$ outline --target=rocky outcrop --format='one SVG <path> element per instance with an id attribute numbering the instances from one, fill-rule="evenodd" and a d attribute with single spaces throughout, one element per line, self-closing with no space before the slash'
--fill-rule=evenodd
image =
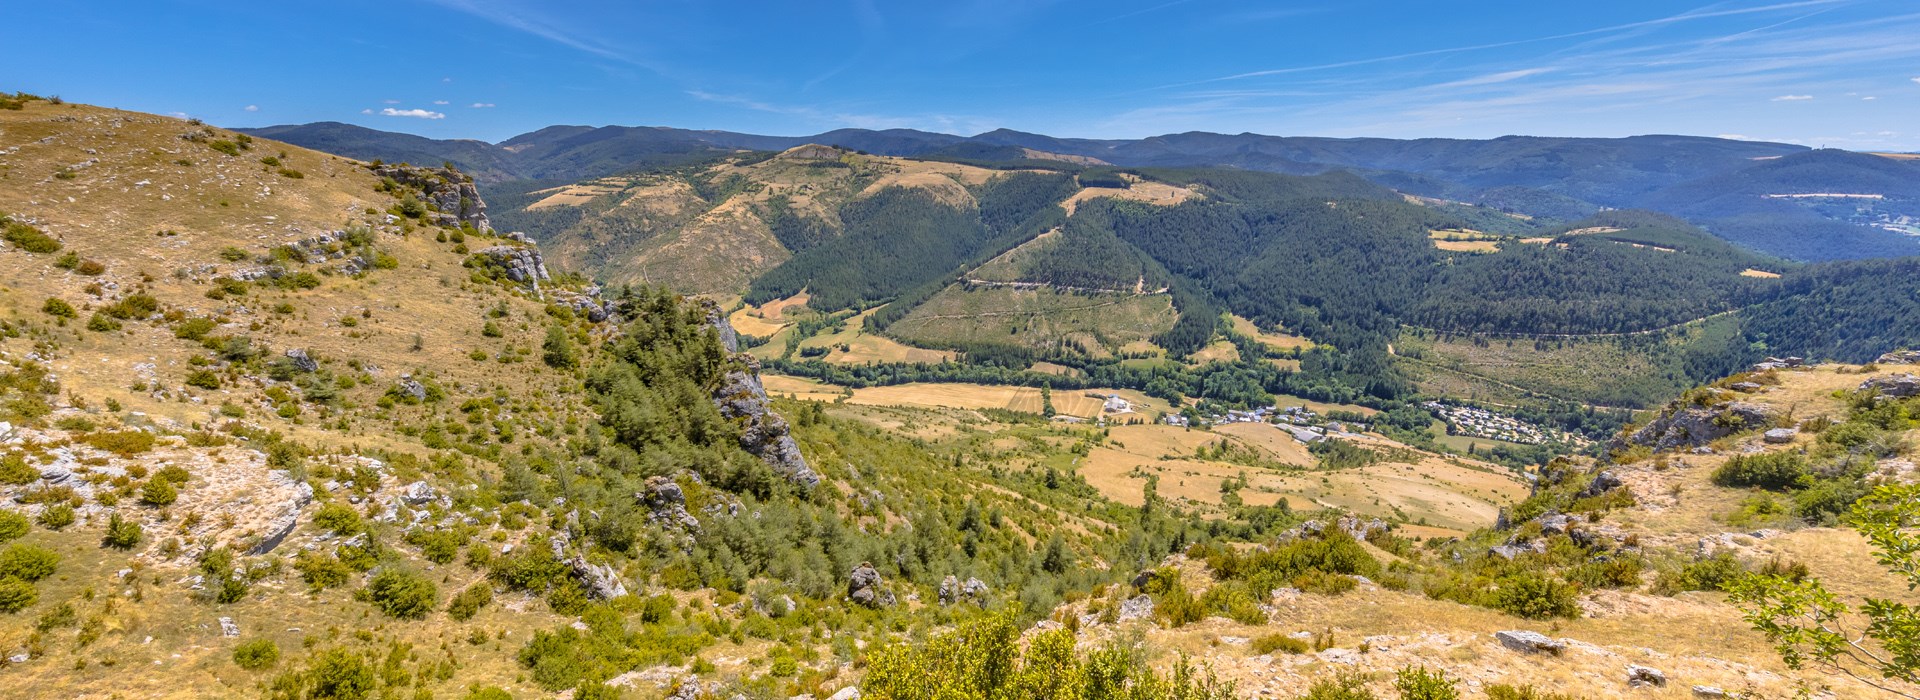
<path id="1" fill-rule="evenodd" d="M 672 480 L 661 476 L 648 477 L 645 483 L 645 490 L 634 495 L 639 504 L 647 509 L 649 522 L 657 526 L 679 529 L 689 533 L 698 533 L 701 528 L 700 522 L 686 510 L 684 494 L 680 486 Z"/>
<path id="2" fill-rule="evenodd" d="M 1910 373 L 1874 377 L 1864 382 L 1858 387 L 1862 391 L 1872 391 L 1883 397 L 1904 398 L 1920 395 L 1920 377 Z"/>
<path id="3" fill-rule="evenodd" d="M 1586 487 L 1578 494 L 1583 498 L 1601 495 L 1624 486 L 1625 482 L 1611 470 L 1603 470 L 1596 474 Z"/>
<path id="4" fill-rule="evenodd" d="M 1155 605 L 1150 595 L 1142 594 L 1121 602 L 1117 614 L 1117 620 L 1126 621 L 1151 618 L 1155 611 Z"/>
<path id="5" fill-rule="evenodd" d="M 587 561 L 583 555 L 576 554 L 568 557 L 566 550 L 569 539 L 563 532 L 549 540 L 553 557 L 567 566 L 571 576 L 580 583 L 587 593 L 589 598 L 597 600 L 607 600 L 626 595 L 628 591 L 618 577 L 618 571 L 609 565 L 596 565 Z"/>
<path id="6" fill-rule="evenodd" d="M 851 571 L 848 587 L 848 598 L 855 603 L 870 608 L 888 607 L 896 603 L 892 593 L 883 587 L 884 582 L 879 572 L 868 562 L 863 562 Z"/>
<path id="7" fill-rule="evenodd" d="M 1713 406 L 1690 404 L 1671 407 L 1646 425 L 1625 438 L 1625 444 L 1644 446 L 1663 451 L 1677 448 L 1702 446 L 1717 439 L 1742 431 L 1764 427 L 1772 423 L 1776 416 L 1774 409 L 1764 405 L 1740 401 L 1733 401 Z"/>
<path id="8" fill-rule="evenodd" d="M 540 282 L 550 280 L 549 274 L 540 251 L 536 247 L 500 245 L 487 247 L 476 252 L 469 260 L 469 266 L 482 267 L 498 271 L 499 275 L 514 282 L 536 285 Z"/>
<path id="9" fill-rule="evenodd" d="M 1881 355 L 1875 362 L 1882 365 L 1898 364 L 1903 365 L 1920 364 L 1920 350 L 1898 350 Z"/>
<path id="10" fill-rule="evenodd" d="M 1524 653 L 1542 653 L 1558 655 L 1564 652 L 1568 645 L 1564 642 L 1533 631 L 1510 630 L 1496 632 L 1494 636 L 1499 643 L 1510 649 Z"/>
<path id="11" fill-rule="evenodd" d="M 425 168 L 402 165 L 379 165 L 372 168 L 373 174 L 378 177 L 391 179 L 400 185 L 421 191 L 420 199 L 434 208 L 434 223 L 449 226 L 469 225 L 481 233 L 491 233 L 493 229 L 487 215 L 487 208 L 470 176 L 450 168 Z"/>
<path id="12" fill-rule="evenodd" d="M 1633 687 L 1664 687 L 1667 683 L 1667 679 L 1664 673 L 1655 668 L 1639 665 L 1629 665 L 1626 670 L 1629 685 Z"/>
<path id="13" fill-rule="evenodd" d="M 987 604 L 988 585 L 976 578 L 968 578 L 963 584 L 956 576 L 950 575 L 944 578 L 938 589 L 938 597 L 942 606 L 949 606 L 961 602 L 970 602 L 983 607 Z"/>
<path id="14" fill-rule="evenodd" d="M 301 372 L 311 373 L 319 370 L 319 363 L 309 355 L 305 349 L 299 348 L 293 348 L 285 351 L 285 356 L 292 367 Z"/>
<path id="15" fill-rule="evenodd" d="M 1769 444 L 1787 444 L 1793 442 L 1799 431 L 1794 428 L 1777 428 L 1766 431 L 1763 435 L 1763 440 Z"/>
<path id="16" fill-rule="evenodd" d="M 807 490 L 819 484 L 821 478 L 808 464 L 791 435 L 790 427 L 785 420 L 770 410 L 767 394 L 757 374 L 758 366 L 753 357 L 738 353 L 737 335 L 717 306 L 709 303 L 706 307 L 708 323 L 716 329 L 724 346 L 745 369 L 729 370 L 711 396 L 722 415 L 733 421 L 742 428 L 740 443 L 743 449 L 760 458 L 787 480 Z"/>

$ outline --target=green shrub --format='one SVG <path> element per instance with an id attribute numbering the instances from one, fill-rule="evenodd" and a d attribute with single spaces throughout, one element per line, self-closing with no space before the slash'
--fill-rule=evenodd
<path id="1" fill-rule="evenodd" d="M 1301 696 L 1298 700 L 1376 700 L 1375 696 L 1366 688 L 1364 676 L 1356 674 L 1342 674 L 1334 678 L 1322 679 L 1310 685 L 1307 693 Z"/>
<path id="2" fill-rule="evenodd" d="M 237 262 L 245 260 L 249 257 L 247 251 L 241 248 L 233 246 L 225 246 L 219 252 L 219 257 L 223 260 L 230 262 Z"/>
<path id="3" fill-rule="evenodd" d="M 491 584 L 485 581 L 481 581 L 471 585 L 453 597 L 448 606 L 448 616 L 457 621 L 465 621 L 471 619 L 483 608 L 492 602 L 494 594 Z"/>
<path id="4" fill-rule="evenodd" d="M 492 686 L 475 686 L 469 688 L 468 694 L 464 696 L 464 700 L 513 700 L 512 695 L 500 688 Z"/>
<path id="5" fill-rule="evenodd" d="M 1739 455 L 1730 459 L 1714 471 L 1711 477 L 1713 484 L 1725 487 L 1757 487 L 1772 490 L 1784 490 L 1809 486 L 1811 479 L 1804 456 L 1796 452 L 1777 452 L 1752 455 Z"/>
<path id="6" fill-rule="evenodd" d="M 140 542 L 143 536 L 143 529 L 139 524 L 125 518 L 120 513 L 116 512 L 111 515 L 103 541 L 103 546 L 126 550 L 134 547 Z"/>
<path id="7" fill-rule="evenodd" d="M 295 558 L 294 567 L 311 589 L 315 591 L 344 584 L 351 578 L 352 569 L 335 557 L 311 552 L 302 552 Z"/>
<path id="8" fill-rule="evenodd" d="M 60 318 L 71 319 L 77 318 L 77 310 L 69 303 L 57 297 L 48 297 L 42 307 L 42 311 L 46 314 Z"/>
<path id="9" fill-rule="evenodd" d="M 168 480 L 159 478 L 149 478 L 142 487 L 140 499 L 143 504 L 156 507 L 163 507 L 173 504 L 178 499 L 178 492 L 174 485 Z"/>
<path id="10" fill-rule="evenodd" d="M 336 647 L 327 650 L 313 660 L 303 679 L 308 688 L 306 700 L 362 700 L 370 696 L 378 686 L 374 668 L 358 655 L 347 649 Z"/>
<path id="11" fill-rule="evenodd" d="M 18 512 L 10 510 L 0 510 L 0 542 L 5 542 L 17 539 L 27 534 L 30 529 L 30 522 L 26 516 Z"/>
<path id="12" fill-rule="evenodd" d="M 38 598 L 38 591 L 31 583 L 15 578 L 0 578 L 0 613 L 12 614 L 20 611 L 34 604 Z"/>
<path id="13" fill-rule="evenodd" d="M 1272 634 L 1254 638 L 1251 643 L 1251 647 L 1255 654 L 1260 655 L 1272 654 L 1276 652 L 1288 654 L 1303 654 L 1310 651 L 1309 642 L 1283 634 Z"/>
<path id="14" fill-rule="evenodd" d="M 45 254 L 56 252 L 61 249 L 62 244 L 34 227 L 19 222 L 9 221 L 0 227 L 0 238 L 27 252 Z"/>
<path id="15" fill-rule="evenodd" d="M 204 369 L 190 371 L 185 380 L 186 385 L 211 391 L 219 389 L 222 383 L 218 374 L 212 371 Z"/>
<path id="16" fill-rule="evenodd" d="M 1489 685 L 1485 690 L 1488 700 L 1579 700 L 1575 696 L 1538 690 L 1532 685 L 1516 686 L 1504 684 Z"/>
<path id="17" fill-rule="evenodd" d="M 1579 616 L 1576 591 L 1573 586 L 1537 573 L 1527 572 L 1499 579 L 1496 589 L 1490 593 L 1490 607 L 1524 618 L 1541 620 L 1559 617 L 1570 618 Z"/>
<path id="18" fill-rule="evenodd" d="M 271 639 L 261 638 L 241 643 L 235 649 L 232 655 L 233 662 L 243 669 L 256 671 L 274 666 L 279 661 L 280 651 L 276 644 Z"/>
<path id="19" fill-rule="evenodd" d="M 76 516 L 72 506 L 65 502 L 61 502 L 44 508 L 37 519 L 42 526 L 57 531 L 76 522 Z"/>
<path id="20" fill-rule="evenodd" d="M 156 441 L 154 434 L 141 430 L 123 430 L 119 431 L 92 433 L 84 438 L 85 443 L 99 450 L 110 452 L 122 457 L 129 457 L 151 450 Z"/>
<path id="21" fill-rule="evenodd" d="M 206 336 L 219 326 L 214 319 L 202 317 L 192 317 L 184 320 L 175 325 L 173 329 L 176 338 L 198 341 L 204 340 Z"/>
<path id="22" fill-rule="evenodd" d="M 120 330 L 122 326 L 118 321 L 105 314 L 96 311 L 90 318 L 87 327 L 88 330 L 98 332 L 108 332 Z"/>
<path id="23" fill-rule="evenodd" d="M 55 571 L 60 559 L 59 555 L 51 550 L 36 545 L 15 543 L 0 551 L 0 578 L 15 578 L 29 582 L 35 582 L 51 576 Z"/>
<path id="24" fill-rule="evenodd" d="M 337 501 L 326 503 L 318 509 L 313 517 L 313 523 L 324 530 L 340 536 L 349 536 L 361 532 L 364 528 L 364 524 L 359 513 L 349 505 Z"/>
<path id="25" fill-rule="evenodd" d="M 363 591 L 365 598 L 377 608 L 389 616 L 402 619 L 422 619 L 437 606 L 438 587 L 423 575 L 413 571 L 395 568 L 386 568 L 376 574 Z"/>
<path id="26" fill-rule="evenodd" d="M 1441 670 L 1428 671 L 1424 666 L 1402 668 L 1397 672 L 1394 685 L 1400 696 L 1400 700 L 1458 700 L 1460 696 L 1454 682 Z"/>
<path id="27" fill-rule="evenodd" d="M 117 319 L 128 320 L 135 320 L 150 317 L 159 310 L 160 305 L 158 299 L 145 293 L 133 293 L 112 304 L 102 308 L 102 312 Z"/>
<path id="28" fill-rule="evenodd" d="M 0 457 L 0 484 L 17 485 L 26 485 L 38 481 L 41 477 L 40 472 L 29 465 L 23 455 L 16 453 L 11 453 Z"/>

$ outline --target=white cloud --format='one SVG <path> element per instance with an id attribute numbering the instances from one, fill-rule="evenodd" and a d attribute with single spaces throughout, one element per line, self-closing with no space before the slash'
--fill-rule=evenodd
<path id="1" fill-rule="evenodd" d="M 1864 101 L 1873 101 L 1878 99 L 1877 96 L 1865 96 L 1861 98 Z"/>
<path id="2" fill-rule="evenodd" d="M 407 109 L 383 108 L 380 113 L 382 116 L 416 118 L 434 120 L 445 118 L 446 114 L 422 109 Z"/>
<path id="3" fill-rule="evenodd" d="M 244 109 L 244 111 L 249 112 L 257 112 L 261 109 L 256 105 L 247 105 Z"/>
<path id="4" fill-rule="evenodd" d="M 439 105 L 448 105 L 450 101 L 444 100 L 435 100 L 432 104 Z"/>
<path id="5" fill-rule="evenodd" d="M 1911 79 L 1914 83 L 1920 84 L 1920 77 L 1915 77 Z"/>
<path id="6" fill-rule="evenodd" d="M 492 108 L 496 106 L 494 103 L 483 103 L 477 102 L 470 105 L 470 108 Z"/>
<path id="7" fill-rule="evenodd" d="M 1786 101 L 1805 101 L 1815 99 L 1810 95 L 1783 95 L 1771 99 L 1773 101 L 1777 102 Z"/>
<path id="8" fill-rule="evenodd" d="M 400 104 L 402 100 L 394 99 L 387 99 L 382 101 L 385 104 Z"/>
<path id="9" fill-rule="evenodd" d="M 370 109 L 365 109 L 361 110 L 361 114 L 370 115 L 374 114 L 373 110 L 369 108 Z"/>
<path id="10" fill-rule="evenodd" d="M 455 80 L 450 77 L 443 77 L 441 83 L 451 83 Z"/>

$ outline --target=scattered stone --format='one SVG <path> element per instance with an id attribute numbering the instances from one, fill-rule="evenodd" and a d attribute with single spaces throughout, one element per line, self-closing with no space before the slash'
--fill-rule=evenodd
<path id="1" fill-rule="evenodd" d="M 938 598 L 941 605 L 948 606 L 964 601 L 971 602 L 984 607 L 987 602 L 986 597 L 989 590 L 986 584 L 978 579 L 969 577 L 963 585 L 956 576 L 950 575 L 943 579 L 938 589 Z"/>
<path id="2" fill-rule="evenodd" d="M 7 662 L 10 664 L 20 664 L 25 663 L 30 660 L 30 656 L 25 653 L 18 653 L 7 657 Z"/>
<path id="3" fill-rule="evenodd" d="M 428 394 L 424 385 L 408 376 L 403 376 L 398 383 L 398 388 L 407 395 L 416 400 L 425 400 Z"/>
<path id="4" fill-rule="evenodd" d="M 1733 391 L 1744 393 L 1757 393 L 1764 390 L 1764 386 L 1758 383 L 1752 382 L 1737 382 L 1728 386 Z"/>
<path id="5" fill-rule="evenodd" d="M 829 696 L 828 700 L 860 700 L 862 696 L 861 692 L 857 686 L 848 686 Z"/>
<path id="6" fill-rule="evenodd" d="M 1650 667 L 1638 665 L 1628 665 L 1627 670 L 1628 682 L 1631 687 L 1664 687 L 1667 682 L 1665 674 L 1658 670 Z"/>
<path id="7" fill-rule="evenodd" d="M 1565 651 L 1568 645 L 1564 641 L 1551 638 L 1537 632 L 1520 630 L 1498 631 L 1494 636 L 1505 647 L 1524 653 L 1545 653 L 1557 656 Z"/>
<path id="8" fill-rule="evenodd" d="M 1773 444 L 1784 444 L 1791 443 L 1795 438 L 1799 431 L 1795 428 L 1777 428 L 1766 431 L 1763 435 L 1763 439 L 1766 443 Z"/>
<path id="9" fill-rule="evenodd" d="M 1712 698 L 1723 698 L 1730 697 L 1729 693 L 1719 687 L 1700 685 L 1694 685 L 1691 689 L 1694 694 L 1699 697 Z"/>
<path id="10" fill-rule="evenodd" d="M 220 617 L 218 621 L 224 637 L 237 637 L 242 633 L 232 617 Z"/>
<path id="11" fill-rule="evenodd" d="M 56 464 L 48 467 L 41 471 L 41 479 L 49 485 L 61 485 L 67 483 L 73 476 L 71 471 L 63 467 Z"/>

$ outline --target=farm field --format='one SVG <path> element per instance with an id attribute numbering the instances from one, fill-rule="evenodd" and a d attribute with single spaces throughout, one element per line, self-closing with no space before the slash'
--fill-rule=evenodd
<path id="1" fill-rule="evenodd" d="M 1307 349 L 1314 347 L 1314 343 L 1306 338 L 1276 330 L 1262 330 L 1252 321 L 1237 315 L 1231 315 L 1233 332 L 1250 337 L 1263 344 L 1276 350 Z"/>
<path id="2" fill-rule="evenodd" d="M 1217 511 L 1223 503 L 1222 483 L 1246 477 L 1247 486 L 1238 496 L 1249 505 L 1272 505 L 1284 499 L 1294 508 L 1340 507 L 1368 516 L 1405 519 L 1424 526 L 1434 534 L 1457 535 L 1488 524 L 1496 517 L 1499 507 L 1525 497 L 1526 487 L 1516 474 L 1494 465 L 1402 449 L 1405 459 L 1356 469 L 1327 471 L 1316 468 L 1317 461 L 1300 445 L 1274 426 L 1262 424 L 1235 424 L 1206 431 L 1161 425 L 1116 426 L 1109 429 L 1109 440 L 1073 462 L 1074 469 L 1106 497 L 1132 505 L 1141 504 L 1149 475 L 1157 478 L 1156 494 L 1205 511 Z M 1264 466 L 1198 459 L 1194 451 L 1222 440 L 1255 451 L 1271 463 Z M 1399 447 L 1385 439 L 1367 438 L 1361 443 L 1384 448 Z"/>
<path id="3" fill-rule="evenodd" d="M 935 346 L 985 342 L 991 339 L 1020 347 L 1041 348 L 1068 345 L 1100 358 L 1171 328 L 1177 316 L 1169 295 L 1071 294 L 1044 288 L 972 287 L 955 284 L 939 292 L 888 328 L 889 335 L 911 344 Z"/>

